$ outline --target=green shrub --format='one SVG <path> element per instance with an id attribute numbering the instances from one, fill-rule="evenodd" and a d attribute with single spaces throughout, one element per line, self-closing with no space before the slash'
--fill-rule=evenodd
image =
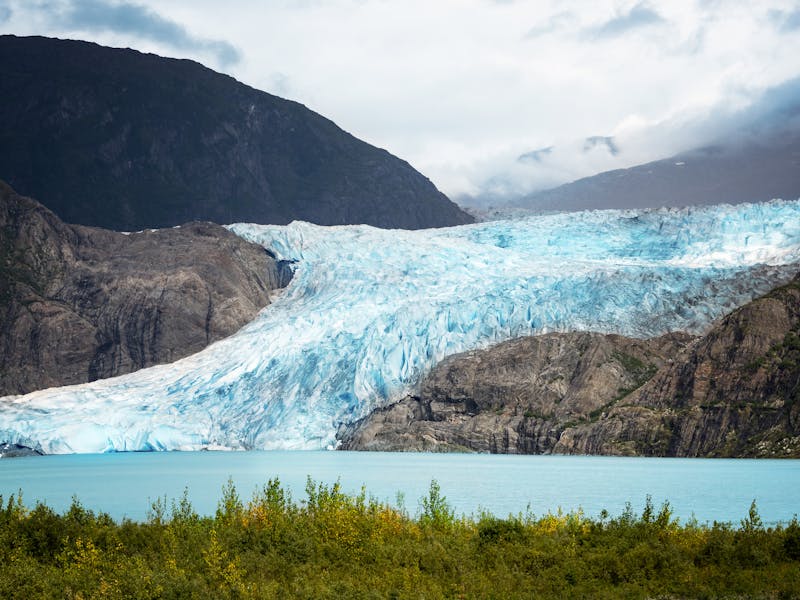
<path id="1" fill-rule="evenodd" d="M 445 496 L 441 494 L 441 489 L 439 484 L 435 479 L 431 481 L 428 494 L 420 499 L 421 513 L 419 520 L 421 524 L 439 530 L 445 530 L 451 528 L 455 522 L 455 517 L 454 512 L 449 505 Z"/>
<path id="2" fill-rule="evenodd" d="M 0 596 L 15 598 L 467 598 L 569 597 L 624 598 L 736 597 L 793 598 L 800 587 L 800 525 L 795 518 L 787 527 L 765 528 L 754 503 L 740 525 L 677 523 L 667 502 L 658 511 L 648 496 L 643 511 L 636 515 L 630 505 L 616 518 L 604 512 L 597 520 L 579 512 L 499 517 L 486 513 L 458 519 L 435 480 L 421 501 L 418 517 L 367 497 L 365 489 L 354 495 L 344 493 L 338 483 L 328 485 L 308 480 L 305 499 L 298 503 L 273 479 L 245 503 L 230 482 L 225 486 L 214 517 L 199 516 L 193 508 L 186 491 L 178 501 L 155 500 L 145 522 L 113 521 L 107 515 L 86 510 L 77 500 L 62 515 L 41 504 L 28 511 L 18 494 L 0 505 Z"/>
<path id="3" fill-rule="evenodd" d="M 796 516 L 793 519 L 784 531 L 783 548 L 788 558 L 795 560 L 800 561 L 800 526 Z"/>

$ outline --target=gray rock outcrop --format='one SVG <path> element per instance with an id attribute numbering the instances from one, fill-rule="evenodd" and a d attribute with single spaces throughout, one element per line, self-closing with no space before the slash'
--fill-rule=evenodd
<path id="1" fill-rule="evenodd" d="M 607 408 L 642 384 L 692 340 L 687 334 L 673 334 L 650 340 L 638 340 L 621 336 L 592 333 L 553 333 L 512 340 L 486 349 L 451 356 L 438 365 L 422 383 L 419 394 L 377 411 L 353 425 L 340 429 L 341 449 L 464 451 L 507 453 L 551 453 L 563 431 L 579 422 L 599 419 Z"/>
<path id="2" fill-rule="evenodd" d="M 592 454 L 651 454 L 675 456 L 800 457 L 800 277 L 729 314 L 667 367 L 661 370 L 647 383 L 612 407 L 603 419 L 578 426 L 563 434 L 553 452 Z"/>
<path id="3" fill-rule="evenodd" d="M 246 242 L 217 224 L 192 223 L 176 228 L 125 234 L 101 229 L 65 224 L 36 201 L 18 195 L 7 185 L 0 181 L 0 395 L 21 394 L 47 387 L 74 384 L 122 374 L 155 364 L 170 362 L 198 351 L 214 341 L 230 335 L 253 318 L 269 302 L 270 294 L 282 281 L 277 264 L 262 247 Z"/>

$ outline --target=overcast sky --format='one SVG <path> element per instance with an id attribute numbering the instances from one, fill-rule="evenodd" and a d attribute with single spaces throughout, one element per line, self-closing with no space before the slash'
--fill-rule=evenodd
<path id="1" fill-rule="evenodd" d="M 736 131 L 743 115 L 753 115 L 764 102 L 800 102 L 796 80 L 800 75 L 800 2 L 715 0 L 626 1 L 402 0 L 0 0 L 0 32 L 21 35 L 35 34 L 83 39 L 176 57 L 193 58 L 257 88 L 298 101 L 335 121 L 342 128 L 409 161 L 454 199 L 464 194 L 519 194 L 611 168 L 628 166 L 695 147 Z"/>

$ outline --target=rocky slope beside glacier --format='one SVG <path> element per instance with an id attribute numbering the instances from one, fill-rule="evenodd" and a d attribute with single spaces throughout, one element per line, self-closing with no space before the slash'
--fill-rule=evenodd
<path id="1" fill-rule="evenodd" d="M 450 357 L 437 366 L 421 385 L 419 394 L 377 411 L 339 432 L 342 449 L 375 450 L 464 450 L 507 453 L 564 453 L 669 456 L 800 456 L 800 277 L 722 318 L 701 339 L 675 334 L 647 340 L 587 333 L 550 334 L 513 340 L 482 350 Z"/>
<path id="2" fill-rule="evenodd" d="M 516 339 L 485 349 L 451 356 L 438 365 L 423 382 L 418 395 L 374 412 L 365 419 L 340 432 L 343 449 L 385 450 L 466 450 L 501 453 L 550 453 L 563 431 L 582 421 L 597 419 L 605 408 L 645 382 L 694 338 L 684 334 L 671 334 L 649 340 L 639 340 L 617 335 L 574 333 L 553 333 Z"/>
<path id="3" fill-rule="evenodd" d="M 675 456 L 800 456 L 800 282 L 799 278 L 729 314 L 669 366 L 661 370 L 644 386 L 609 409 L 603 419 L 574 428 L 562 436 L 553 451 L 568 453 L 635 454 L 659 454 Z"/>
<path id="4" fill-rule="evenodd" d="M 221 227 L 210 223 L 191 223 L 178 228 L 124 234 L 96 228 L 67 225 L 34 200 L 17 195 L 8 185 L 0 181 L 0 395 L 19 394 L 54 386 L 75 384 L 130 372 L 157 363 L 169 362 L 193 353 L 240 328 L 268 303 L 270 292 L 281 284 L 278 264 L 260 247 L 245 241 Z"/>

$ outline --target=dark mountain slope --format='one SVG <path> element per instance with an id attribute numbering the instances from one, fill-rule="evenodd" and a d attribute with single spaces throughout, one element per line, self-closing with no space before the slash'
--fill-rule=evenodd
<path id="1" fill-rule="evenodd" d="M 548 190 L 538 192 L 513 202 L 514 206 L 538 210 L 575 210 L 617 208 L 667 207 L 764 201 L 776 198 L 793 199 L 800 197 L 800 132 L 788 132 L 772 135 L 758 141 L 705 148 L 677 155 L 670 158 L 628 168 L 605 172 Z"/>
<path id="2" fill-rule="evenodd" d="M 377 450 L 468 450 L 485 452 L 638 455 L 800 457 L 800 277 L 730 314 L 716 323 L 706 335 L 696 340 L 677 334 L 646 340 L 588 333 L 549 334 L 512 340 L 487 349 L 449 357 L 434 369 L 421 385 L 420 394 L 378 410 L 352 426 L 342 428 L 339 435 L 344 449 Z"/>
<path id="3" fill-rule="evenodd" d="M 131 50 L 106 48 L 92 43 L 33 37 L 0 36 L 0 175 L 20 193 L 35 197 L 67 222 L 124 230 L 170 226 L 189 221 L 284 223 L 297 219 L 323 224 L 365 223 L 381 227 L 418 228 L 456 225 L 473 221 L 409 164 L 346 133 L 329 120 L 300 105 L 254 89 L 192 61 L 168 59 Z"/>
<path id="4" fill-rule="evenodd" d="M 259 245 L 249 244 L 220 226 L 209 223 L 191 223 L 181 227 L 127 235 L 97 228 L 67 225 L 34 200 L 20 196 L 0 180 L 0 395 L 25 393 L 46 387 L 79 383 L 125 373 L 147 366 L 176 360 L 238 330 L 269 303 L 269 292 L 283 283 L 278 266 Z"/>

